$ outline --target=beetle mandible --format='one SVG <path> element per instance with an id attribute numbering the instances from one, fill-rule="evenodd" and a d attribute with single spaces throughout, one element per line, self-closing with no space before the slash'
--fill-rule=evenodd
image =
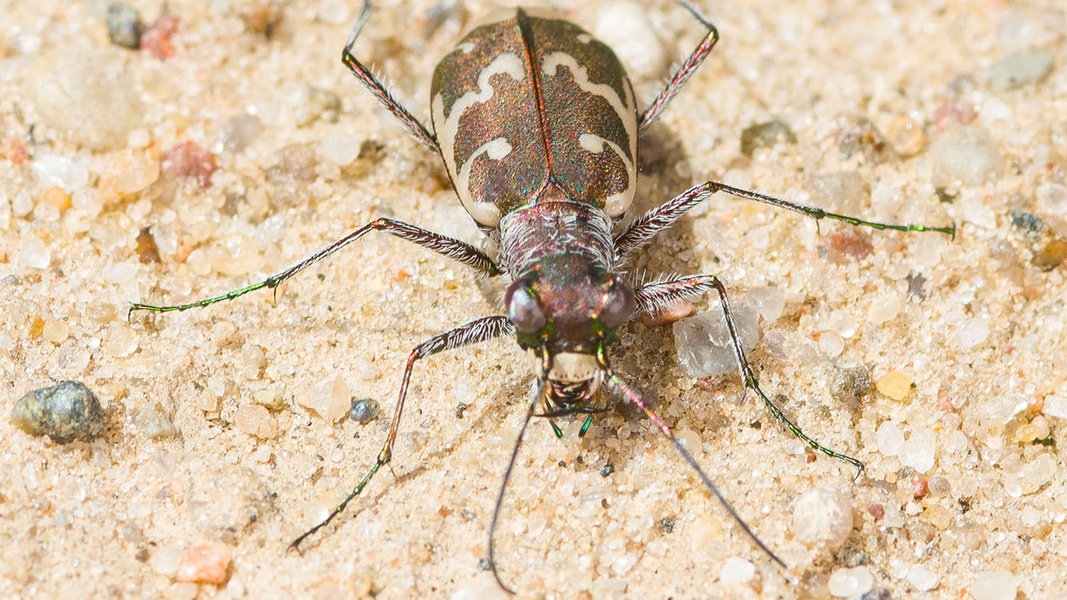
<path id="1" fill-rule="evenodd" d="M 563 436 L 553 418 L 576 414 L 586 415 L 578 435 L 588 431 L 603 385 L 645 413 L 754 543 L 783 568 L 785 564 L 757 537 L 638 390 L 628 384 L 612 366 L 606 349 L 615 341 L 616 330 L 636 315 L 650 313 L 672 302 L 714 290 L 720 299 L 744 388 L 755 393 L 775 417 L 812 448 L 862 468 L 861 461 L 825 447 L 800 430 L 762 390 L 744 352 L 731 313 L 725 286 L 714 274 L 699 274 L 634 284 L 622 268 L 636 250 L 680 219 L 687 211 L 717 191 L 795 211 L 818 221 L 825 218 L 877 229 L 955 233 L 955 227 L 890 224 L 865 220 L 710 181 L 694 186 L 619 228 L 636 191 L 638 139 L 711 52 L 719 38 L 716 28 L 687 0 L 675 0 L 707 30 L 703 38 L 648 107 L 639 112 L 627 73 L 611 49 L 574 24 L 554 15 L 519 8 L 507 18 L 475 28 L 437 65 L 431 88 L 432 131 L 422 124 L 351 51 L 372 10 L 367 0 L 343 50 L 342 62 L 414 138 L 440 155 L 461 204 L 499 249 L 498 259 L 467 243 L 390 218 L 378 218 L 263 281 L 190 304 L 159 306 L 136 303 L 130 309 L 167 312 L 206 306 L 265 288 L 272 288 L 372 231 L 383 231 L 452 258 L 490 276 L 506 276 L 510 281 L 503 301 L 506 314 L 478 318 L 416 345 L 407 359 L 389 431 L 373 465 L 343 501 L 325 519 L 292 542 L 294 548 L 337 517 L 391 459 L 415 362 L 431 355 L 503 336 L 513 336 L 530 359 L 537 383 L 508 464 L 490 523 L 489 560 L 496 582 L 509 591 L 497 570 L 493 538 L 505 491 L 521 443 L 533 415 L 548 418 L 556 435 Z"/>

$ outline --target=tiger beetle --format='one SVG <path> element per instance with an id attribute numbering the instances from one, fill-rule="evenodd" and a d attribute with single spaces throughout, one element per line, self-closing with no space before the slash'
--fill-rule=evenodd
<path id="1" fill-rule="evenodd" d="M 427 356 L 503 336 L 513 336 L 529 358 L 537 382 L 506 469 L 490 523 L 488 560 L 498 585 L 509 591 L 496 567 L 494 536 L 505 493 L 522 441 L 533 416 L 546 417 L 558 437 L 563 433 L 553 420 L 570 415 L 585 415 L 578 436 L 588 433 L 594 413 L 605 411 L 599 392 L 602 385 L 642 411 L 661 432 L 754 544 L 785 570 L 787 566 L 753 532 L 642 394 L 613 368 L 607 354 L 619 328 L 633 318 L 714 289 L 719 298 L 745 390 L 755 393 L 777 419 L 814 450 L 863 468 L 861 461 L 821 445 L 788 419 L 762 389 L 741 345 L 724 285 L 714 274 L 698 274 L 636 284 L 622 268 L 635 252 L 716 191 L 797 212 L 815 220 L 830 219 L 881 230 L 954 233 L 956 228 L 872 222 L 713 181 L 702 182 L 620 227 L 636 193 L 638 140 L 707 57 L 719 39 L 717 30 L 688 0 L 675 0 L 706 30 L 702 39 L 647 108 L 638 112 L 629 77 L 612 50 L 576 25 L 557 16 L 520 8 L 503 20 L 475 28 L 436 67 L 431 86 L 432 131 L 413 115 L 351 51 L 372 10 L 367 0 L 342 52 L 343 63 L 416 140 L 439 154 L 461 204 L 499 250 L 497 258 L 465 242 L 390 218 L 379 218 L 258 283 L 196 302 L 170 306 L 132 304 L 131 311 L 171 312 L 207 306 L 266 288 L 272 288 L 373 231 L 385 232 L 457 260 L 488 276 L 505 276 L 510 282 L 503 300 L 506 314 L 481 317 L 417 344 L 407 359 L 389 432 L 373 466 L 327 518 L 291 542 L 293 549 L 335 519 L 392 457 L 414 364 Z"/>

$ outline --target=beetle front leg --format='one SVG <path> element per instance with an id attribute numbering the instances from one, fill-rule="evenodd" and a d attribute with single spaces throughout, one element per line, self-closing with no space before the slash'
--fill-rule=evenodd
<path id="1" fill-rule="evenodd" d="M 925 232 L 929 231 L 955 236 L 956 226 L 930 226 L 919 224 L 899 224 L 876 222 L 824 210 L 753 191 L 735 187 L 712 180 L 692 187 L 634 220 L 615 238 L 617 256 L 622 260 L 635 250 L 675 223 L 689 210 L 716 192 L 722 191 L 739 198 L 750 200 L 797 212 L 817 221 L 828 218 L 852 225 L 882 230 Z"/>
<path id="2" fill-rule="evenodd" d="M 501 270 L 492 259 L 484 253 L 465 242 L 400 221 L 387 218 L 379 218 L 295 263 L 289 267 L 268 277 L 264 280 L 224 294 L 181 305 L 160 306 L 137 303 L 132 303 L 129 312 L 144 310 L 152 312 L 163 312 L 182 311 L 205 306 L 233 299 L 263 288 L 275 289 L 282 283 L 301 271 L 335 253 L 372 231 L 382 231 L 412 242 L 479 270 L 488 275 L 493 276 L 501 274 Z"/>
<path id="3" fill-rule="evenodd" d="M 374 76 L 372 72 L 352 54 L 352 48 L 358 36 L 368 20 L 371 10 L 371 0 L 365 0 L 364 4 L 357 21 L 343 49 L 342 56 L 342 62 L 375 97 L 381 105 L 391 112 L 412 135 L 419 142 L 433 149 L 440 155 L 440 148 L 435 137 L 426 126 L 421 123 L 410 111 L 399 102 L 378 78 Z"/>
<path id="4" fill-rule="evenodd" d="M 310 536 L 329 524 L 332 520 L 344 511 L 349 503 L 360 494 L 380 468 L 390 462 L 408 389 L 410 377 L 416 361 L 438 353 L 481 342 L 505 335 L 514 335 L 515 329 L 505 316 L 491 316 L 477 319 L 459 326 L 449 331 L 439 334 L 415 347 L 409 355 L 403 375 L 397 402 L 387 437 L 377 456 L 375 463 L 342 502 L 322 521 L 298 537 L 290 544 L 291 548 L 299 550 L 299 545 Z"/>
<path id="5" fill-rule="evenodd" d="M 754 391 L 776 419 L 783 423 L 791 432 L 814 449 L 828 456 L 846 461 L 858 468 L 857 478 L 864 468 L 864 464 L 855 458 L 828 448 L 804 433 L 802 429 L 787 417 L 779 406 L 771 400 L 761 388 L 754 371 L 749 363 L 733 318 L 725 286 L 716 276 L 707 274 L 690 275 L 636 287 L 634 291 L 637 303 L 636 313 L 649 313 L 659 307 L 679 299 L 697 296 L 711 289 L 718 293 L 723 311 L 724 319 L 738 364 L 739 373 L 746 390 Z"/>

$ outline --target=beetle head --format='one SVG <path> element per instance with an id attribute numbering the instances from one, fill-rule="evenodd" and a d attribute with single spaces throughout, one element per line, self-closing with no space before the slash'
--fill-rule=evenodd
<path id="1" fill-rule="evenodd" d="M 560 254 L 544 258 L 531 270 L 510 285 L 505 298 L 508 317 L 516 329 L 518 342 L 541 365 L 534 368 L 547 380 L 546 393 L 552 404 L 569 406 L 588 403 L 600 383 L 601 368 L 596 356 L 615 339 L 615 330 L 629 319 L 634 309 L 635 299 L 633 288 L 621 275 L 609 272 L 579 255 Z"/>
<path id="2" fill-rule="evenodd" d="M 613 341 L 616 328 L 626 322 L 634 311 L 635 299 L 633 288 L 623 277 L 592 264 L 583 256 L 555 255 L 544 258 L 532 270 L 513 282 L 506 293 L 505 300 L 508 317 L 518 332 L 518 342 L 525 350 L 547 346 L 548 355 L 571 353 L 594 355 L 600 347 Z"/>

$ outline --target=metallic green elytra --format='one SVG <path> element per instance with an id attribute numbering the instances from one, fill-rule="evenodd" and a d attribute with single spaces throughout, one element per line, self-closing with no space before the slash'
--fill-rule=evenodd
<path id="1" fill-rule="evenodd" d="M 481 226 L 497 227 L 502 215 L 539 202 L 565 200 L 595 206 L 611 217 L 620 217 L 633 201 L 635 189 L 638 115 L 630 82 L 614 51 L 574 24 L 549 14 L 533 13 L 519 8 L 513 17 L 473 29 L 437 66 L 431 86 L 431 120 L 449 176 L 464 207 Z"/>

